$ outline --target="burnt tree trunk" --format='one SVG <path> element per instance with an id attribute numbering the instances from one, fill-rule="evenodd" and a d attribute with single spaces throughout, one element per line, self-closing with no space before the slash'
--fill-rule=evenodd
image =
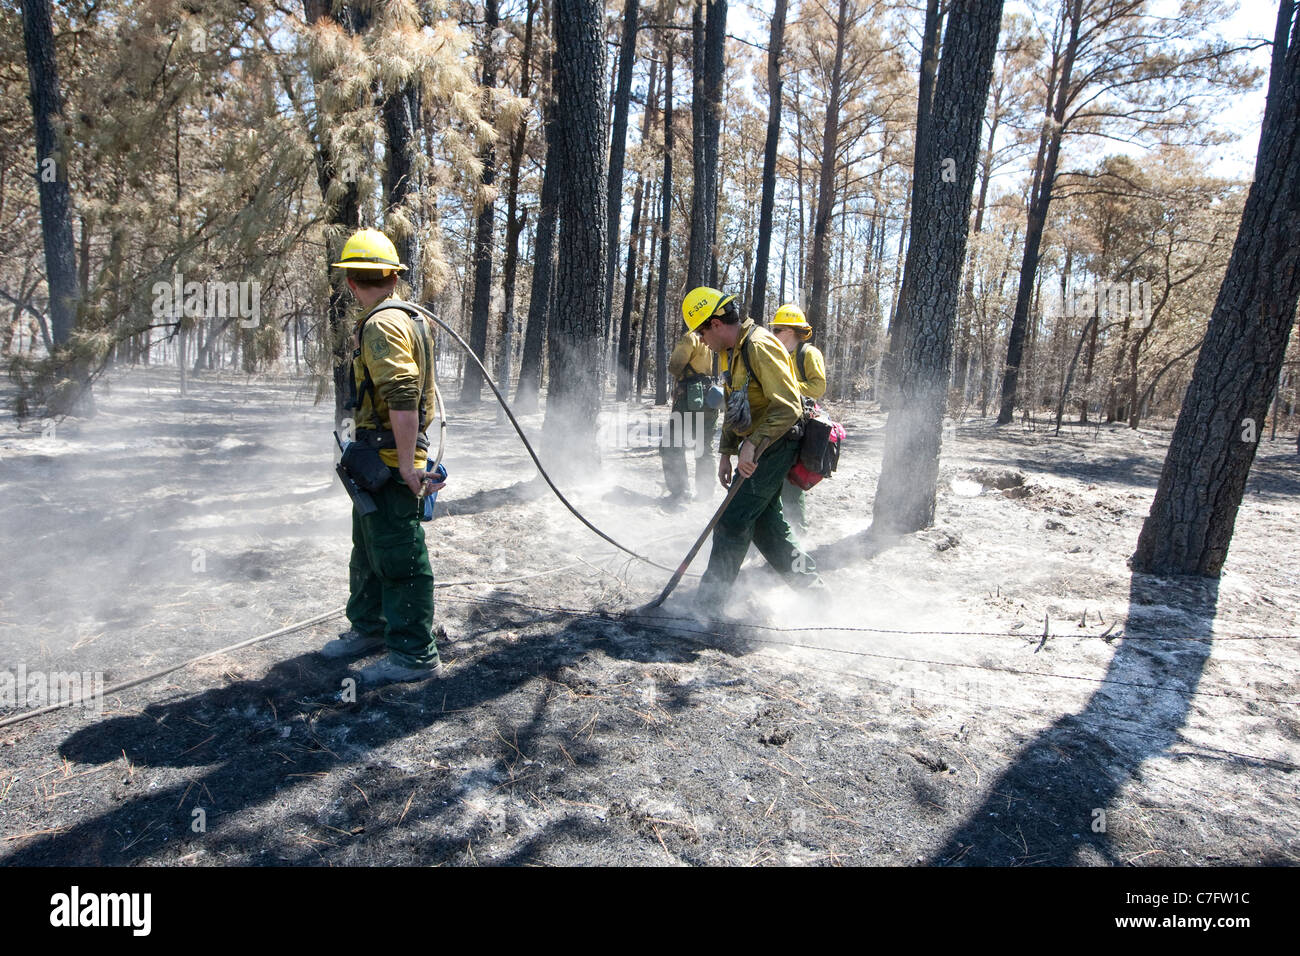
<path id="1" fill-rule="evenodd" d="M 656 308 L 655 379 L 655 405 L 667 404 L 667 332 L 666 301 L 671 243 L 671 223 L 673 124 L 672 84 L 673 74 L 673 55 L 672 38 L 669 34 L 665 39 L 664 157 L 661 195 L 662 208 L 659 234 L 661 243 Z"/>
<path id="2" fill-rule="evenodd" d="M 647 231 L 650 236 L 650 248 L 645 257 L 646 265 L 642 312 L 638 337 L 639 343 L 637 352 L 635 377 L 636 381 L 635 390 L 636 401 L 640 403 L 648 378 L 648 353 L 651 306 L 654 275 L 654 228 L 652 224 Z M 652 189 L 649 209 L 654 210 L 655 195 Z"/>
<path id="3" fill-rule="evenodd" d="M 929 192 L 921 188 L 923 179 L 920 170 L 929 166 L 929 137 L 933 107 L 935 81 L 939 62 L 943 15 L 939 0 L 927 0 L 925 22 L 920 55 L 916 129 L 912 184 L 904 217 L 922 215 Z M 893 374 L 897 364 L 896 356 L 903 348 L 904 325 L 901 320 L 907 316 L 906 302 L 910 289 L 909 275 L 904 268 L 890 327 L 889 360 L 882 366 L 888 374 Z M 902 246 L 900 241 L 900 259 Z"/>
<path id="4" fill-rule="evenodd" d="M 1084 0 L 1066 0 L 1064 8 L 1070 21 L 1068 41 L 1063 56 L 1059 81 L 1055 88 L 1055 101 L 1044 123 L 1044 143 L 1040 144 L 1041 172 L 1036 168 L 1031 197 L 1015 310 L 1009 336 L 1001 395 L 1001 404 L 997 424 L 1002 425 L 1012 421 L 1018 377 L 1023 358 L 1030 303 L 1033 295 L 1043 233 L 1052 196 L 1064 128 L 1065 115 L 1070 91 L 1071 76 L 1078 47 Z M 1053 90 L 1049 86 L 1049 102 Z"/>
<path id="5" fill-rule="evenodd" d="M 602 3 L 597 0 L 565 0 L 555 8 L 556 102 L 554 157 L 558 182 L 558 262 L 555 303 L 548 343 L 551 377 L 543 432 L 555 462 L 572 474 L 587 472 L 600 464 L 595 434 L 599 411 L 603 348 L 601 314 L 606 263 L 606 176 L 604 148 L 607 130 L 604 103 L 605 54 Z"/>
<path id="6" fill-rule="evenodd" d="M 835 22 L 835 47 L 822 146 L 820 173 L 812 235 L 812 245 L 809 262 L 808 320 L 815 329 L 826 328 L 829 281 L 829 232 L 835 201 L 836 154 L 838 149 L 839 119 L 844 54 L 847 37 L 848 15 L 848 0 L 839 0 L 838 11 Z"/>
<path id="7" fill-rule="evenodd" d="M 1300 21 L 1293 0 L 1282 0 L 1278 12 L 1268 93 L 1253 184 L 1249 190 L 1234 248 L 1174 431 L 1155 497 L 1129 565 L 1136 571 L 1157 574 L 1194 574 L 1216 577 L 1221 573 L 1258 441 L 1284 358 L 1300 295 L 1300 247 L 1294 240 L 1300 228 Z"/>
<path id="8" fill-rule="evenodd" d="M 1080 410 L 1079 424 L 1088 424 L 1089 406 L 1089 394 L 1091 386 L 1099 331 L 1099 323 L 1093 322 L 1088 339 L 1088 349 L 1085 361 L 1085 372 L 1079 400 Z"/>
<path id="9" fill-rule="evenodd" d="M 721 120 L 725 30 L 727 11 L 727 0 L 702 0 L 695 10 L 693 22 L 693 66 L 694 84 L 692 110 L 693 186 L 687 272 L 687 289 L 710 285 L 714 280 L 714 247 L 718 193 L 718 155 Z"/>
<path id="10" fill-rule="evenodd" d="M 960 395 L 965 395 L 969 361 L 971 336 L 970 330 L 974 307 L 974 291 L 976 264 L 972 256 L 967 263 L 966 275 L 959 312 L 960 332 L 959 348 L 954 387 Z M 980 181 L 972 233 L 977 235 L 982 232 L 994 154 L 994 146 L 1001 120 L 1001 101 L 1003 87 L 1000 83 L 993 93 L 992 114 L 990 118 L 990 128 L 986 147 L 980 161 Z"/>
<path id="11" fill-rule="evenodd" d="M 383 109 L 387 143 L 385 176 L 386 210 L 391 213 L 400 206 L 406 206 L 411 228 L 403 234 L 394 234 L 397 230 L 388 230 L 401 260 L 408 268 L 402 277 L 410 287 L 412 300 L 419 301 L 422 294 L 422 274 L 419 209 L 408 203 L 408 198 L 418 199 L 422 190 L 422 180 L 415 160 L 419 146 L 417 131 L 421 113 L 421 100 L 418 80 L 414 78 L 385 99 Z"/>
<path id="12" fill-rule="evenodd" d="M 333 152 L 324 129 L 329 123 L 328 115 L 319 115 L 311 135 L 316 147 L 316 163 L 318 186 L 322 196 L 329 196 L 331 183 L 337 179 L 342 185 L 341 195 L 328 209 L 324 217 L 338 237 L 328 244 L 326 264 L 336 262 L 343 243 L 360 225 L 360 209 L 357 170 L 347 168 Z M 332 270 L 328 313 L 335 401 L 335 423 L 340 425 L 350 412 L 346 405 L 351 367 L 352 339 L 348 321 L 351 296 L 338 270 Z M 330 0 L 303 0 L 304 15 L 308 24 L 313 26 L 332 16 L 347 34 L 355 36 L 365 28 L 369 16 L 346 4 L 335 10 Z M 219 336 L 213 331 L 199 360 L 212 362 Z M 313 82 L 317 83 L 330 77 L 313 75 Z"/>
<path id="13" fill-rule="evenodd" d="M 506 244 L 503 275 L 504 310 L 501 321 L 497 365 L 497 385 L 504 394 L 509 392 L 515 321 L 515 306 L 519 237 L 526 223 L 528 209 L 518 210 L 518 187 L 528 125 L 525 117 L 521 117 L 510 148 L 506 222 Z M 536 0 L 529 0 L 526 15 L 524 41 L 521 59 L 519 95 L 526 98 L 529 94 L 534 16 Z"/>
<path id="14" fill-rule="evenodd" d="M 769 101 L 769 113 L 765 147 L 762 186 L 753 290 L 748 311 L 749 316 L 761 325 L 764 314 L 775 190 L 776 169 L 780 131 L 782 84 L 780 68 L 786 16 L 787 0 L 777 0 L 771 26 L 767 70 Z"/>
<path id="15" fill-rule="evenodd" d="M 921 156 L 915 168 L 921 187 L 914 210 L 906 271 L 914 277 L 913 292 L 905 301 L 903 348 L 897 358 L 898 403 L 889 412 L 881 472 L 873 508 L 873 528 L 890 533 L 905 533 L 930 526 L 934 519 L 940 447 L 952 355 L 952 334 L 966 245 L 980 134 L 1001 22 L 1002 0 L 954 0 L 949 9 L 928 135 L 928 162 Z"/>
<path id="16" fill-rule="evenodd" d="M 629 107 L 633 75 L 639 8 L 639 0 L 625 0 L 623 24 L 617 70 L 617 85 L 614 93 L 612 135 L 610 144 L 607 198 L 607 264 L 602 320 L 607 342 L 612 336 L 612 295 L 614 286 L 623 197 L 623 180 Z"/>
<path id="17" fill-rule="evenodd" d="M 482 166 L 474 242 L 474 277 L 469 344 L 482 361 L 486 354 L 491 301 L 494 226 L 495 222 L 495 202 L 487 197 L 496 181 L 496 147 L 489 141 L 484 143 L 481 153 Z M 497 57 L 493 40 L 499 21 L 497 0 L 485 0 L 485 11 L 481 85 L 485 104 L 489 103 L 490 91 L 496 84 Z M 465 368 L 460 397 L 461 402 L 477 403 L 481 398 L 482 374 L 476 363 L 467 362 Z"/>
<path id="18" fill-rule="evenodd" d="M 627 398 L 631 389 L 632 363 L 630 329 L 636 286 L 638 254 L 642 247 L 642 214 L 645 190 L 644 177 L 639 175 L 633 201 L 633 209 L 628 242 L 627 265 L 618 334 L 616 388 L 616 399 L 621 401 Z M 657 64 L 652 61 L 643 117 L 641 143 L 648 142 L 657 80 Z M 613 274 L 613 255 L 610 256 L 609 275 Z M 607 306 L 611 303 L 607 296 Z"/>
<path id="19" fill-rule="evenodd" d="M 30 85 L 29 97 L 33 112 L 37 165 L 36 174 L 49 296 L 51 338 L 56 347 L 69 342 L 75 324 L 78 292 L 66 150 L 69 144 L 59 128 L 63 120 L 63 98 L 60 86 L 54 40 L 50 0 L 22 0 L 23 29 Z"/>
<path id="20" fill-rule="evenodd" d="M 543 131 L 546 143 L 546 150 L 534 245 L 534 263 L 519 380 L 514 401 L 516 413 L 531 413 L 538 410 L 544 346 L 546 340 L 554 285 L 554 237 L 558 196 L 558 181 L 555 158 L 556 140 L 554 95 L 555 87 L 552 54 L 549 49 L 544 54 L 543 69 L 546 91 L 542 96 Z M 545 19 L 549 5 L 544 11 Z"/>

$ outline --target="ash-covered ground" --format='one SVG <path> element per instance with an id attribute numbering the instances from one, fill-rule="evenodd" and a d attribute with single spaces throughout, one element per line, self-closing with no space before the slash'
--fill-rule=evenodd
<path id="1" fill-rule="evenodd" d="M 668 574 L 618 552 L 585 530 L 543 486 L 519 442 L 487 401 L 474 411 L 453 410 L 437 519 L 426 528 L 447 640 L 441 678 L 338 698 L 353 665 L 324 661 L 313 651 L 346 625 L 340 617 L 210 659 L 102 700 L 0 728 L 0 862 L 30 864 L 784 864 L 1129 865 L 1294 863 L 1300 860 L 1300 812 L 1294 798 L 1300 766 L 1300 465 L 1293 436 L 1261 444 L 1223 577 L 1218 582 L 1131 576 L 1125 565 L 1151 501 L 1168 438 L 1168 428 L 1072 427 L 1062 434 L 966 421 L 946 435 L 936 527 L 892 542 L 869 533 L 885 418 L 873 405 L 834 408 L 850 434 L 839 472 L 810 493 L 808 547 L 833 590 L 832 603 L 808 607 L 752 554 L 725 609 L 704 620 L 689 611 L 693 577 L 653 616 L 624 616 L 661 589 Z M 109 686 L 340 608 L 346 599 L 350 506 L 332 471 L 330 413 L 301 382 L 227 375 L 202 377 L 180 398 L 174 371 L 144 369 L 108 380 L 94 420 L 0 429 L 0 675 L 96 675 Z M 603 471 L 564 491 L 602 530 L 674 567 L 722 497 L 711 472 L 687 511 L 665 512 L 657 450 L 607 447 Z M 41 704 L 19 689 L 0 719 Z"/>

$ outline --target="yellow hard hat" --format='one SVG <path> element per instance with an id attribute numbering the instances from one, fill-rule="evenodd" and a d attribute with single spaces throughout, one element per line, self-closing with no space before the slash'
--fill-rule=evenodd
<path id="1" fill-rule="evenodd" d="M 333 263 L 334 267 L 346 269 L 376 269 L 383 270 L 385 277 L 395 271 L 404 271 L 407 267 L 401 263 L 393 243 L 384 233 L 373 229 L 362 229 L 351 236 L 344 245 L 339 262 Z"/>
<path id="2" fill-rule="evenodd" d="M 789 303 L 779 307 L 772 320 L 772 326 L 789 326 L 805 328 L 810 328 L 803 310 L 795 304 Z"/>
<path id="3" fill-rule="evenodd" d="M 698 287 L 690 292 L 683 301 L 682 312 L 685 323 L 689 330 L 693 332 L 705 321 L 722 310 L 724 306 L 735 299 L 736 295 L 725 295 L 721 291 L 708 287 Z"/>

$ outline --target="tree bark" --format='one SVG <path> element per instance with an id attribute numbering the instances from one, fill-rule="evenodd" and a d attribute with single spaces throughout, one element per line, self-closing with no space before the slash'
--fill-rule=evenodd
<path id="1" fill-rule="evenodd" d="M 385 98 L 383 109 L 387 143 L 385 176 L 386 210 L 391 213 L 400 206 L 406 206 L 410 225 L 409 231 L 394 235 L 398 230 L 388 230 L 402 262 L 409 268 L 401 275 L 411 290 L 412 299 L 421 299 L 423 271 L 421 258 L 419 209 L 407 199 L 420 196 L 423 184 L 415 161 L 419 148 L 418 131 L 421 112 L 421 99 L 418 78 L 413 77 L 399 89 Z"/>
<path id="2" fill-rule="evenodd" d="M 608 267 L 606 275 L 602 321 L 607 341 L 612 337 L 612 293 L 617 271 L 616 266 L 623 197 L 623 175 L 625 159 L 628 118 L 638 26 L 639 0 L 625 0 L 623 24 L 617 69 L 617 85 L 614 93 L 612 133 L 609 154 L 607 203 Z"/>
<path id="3" fill-rule="evenodd" d="M 510 149 L 506 223 L 506 247 L 503 271 L 504 310 L 501 322 L 497 366 L 498 387 L 505 395 L 509 392 L 515 321 L 515 303 L 519 237 L 526 223 L 527 209 L 518 212 L 518 187 L 528 125 L 525 117 L 521 117 Z M 519 96 L 528 97 L 530 87 L 534 12 L 537 0 L 528 0 L 520 73 Z"/>
<path id="4" fill-rule="evenodd" d="M 1300 248 L 1294 238 L 1300 226 L 1300 22 L 1293 0 L 1280 0 L 1269 86 L 1254 179 L 1247 197 L 1235 245 L 1171 441 L 1155 497 L 1129 565 L 1136 571 L 1157 574 L 1191 574 L 1218 577 L 1224 564 L 1259 437 L 1278 378 L 1300 298 Z"/>
<path id="5" fill-rule="evenodd" d="M 663 179 L 661 191 L 660 252 L 656 314 L 655 375 L 655 405 L 667 404 L 667 353 L 666 338 L 667 332 L 666 301 L 671 240 L 671 223 L 673 124 L 672 84 L 673 76 L 673 39 L 669 34 L 665 39 L 665 83 Z M 688 279 L 688 286 L 696 288 Z"/>
<path id="6" fill-rule="evenodd" d="M 820 173 L 812 235 L 812 245 L 809 262 L 809 279 L 808 320 L 815 329 L 826 327 L 829 283 L 829 264 L 828 235 L 835 203 L 836 154 L 838 149 L 839 113 L 841 105 L 843 64 L 848 24 L 848 0 L 839 0 L 838 11 L 835 22 L 836 31 L 834 57 L 829 91 L 827 95 L 826 124 L 823 133 Z"/>
<path id="7" fill-rule="evenodd" d="M 1052 196 L 1064 128 L 1065 114 L 1069 97 L 1071 76 L 1079 44 L 1083 0 L 1064 0 L 1069 22 L 1069 37 L 1063 56 L 1059 83 L 1055 88 L 1055 101 L 1050 115 L 1045 118 L 1045 150 L 1041 176 L 1036 178 L 1032 191 L 1015 311 L 1009 336 L 998 423 L 1002 425 L 1012 421 L 1018 377 L 1022 361 L 1030 302 L 1037 272 L 1042 237 Z"/>
<path id="8" fill-rule="evenodd" d="M 975 262 L 972 255 L 968 260 L 959 315 L 960 326 L 958 356 L 954 387 L 961 394 L 965 394 L 970 352 L 970 327 L 974 309 Z M 1001 102 L 1004 86 L 1000 84 L 992 91 L 993 99 L 989 133 L 986 147 L 980 161 L 980 178 L 972 234 L 981 234 L 986 208 L 988 191 L 994 157 L 994 147 L 1001 120 Z"/>
<path id="9" fill-rule="evenodd" d="M 616 388 L 616 399 L 620 401 L 627 399 L 631 389 L 632 363 L 630 329 L 636 286 L 638 254 L 642 247 L 642 216 L 645 187 L 644 177 L 638 176 L 633 202 L 633 210 L 628 243 L 627 264 L 618 335 Z M 641 140 L 644 144 L 649 136 L 657 78 L 657 64 L 652 61 L 643 119 Z M 613 275 L 613 256 L 608 274 Z"/>
<path id="10" fill-rule="evenodd" d="M 935 81 L 939 62 L 943 16 L 939 0 L 927 0 L 918 83 L 917 113 L 912 186 L 907 201 L 914 222 L 918 215 L 924 216 L 924 206 L 928 193 L 920 188 L 923 178 L 919 170 L 930 167 L 929 140 Z M 904 268 L 890 331 L 890 360 L 883 366 L 890 374 L 897 370 L 897 354 L 903 348 L 904 325 L 900 320 L 908 315 L 906 304 L 910 289 L 909 275 Z"/>
<path id="11" fill-rule="evenodd" d="M 1099 324 L 1094 322 L 1088 338 L 1088 350 L 1085 361 L 1085 372 L 1079 400 L 1080 406 L 1080 415 L 1079 424 L 1088 424 L 1089 404 L 1089 394 L 1091 385 L 1099 331 Z"/>
<path id="12" fill-rule="evenodd" d="M 1071 360 L 1060 391 L 1055 418 L 1054 435 L 1059 435 L 1066 403 L 1073 381 L 1082 347 L 1091 334 L 1095 333 L 1096 321 L 1096 315 L 1090 316 L 1082 331 Z"/>
<path id="13" fill-rule="evenodd" d="M 29 97 L 33 112 L 37 164 L 36 175 L 46 267 L 51 334 L 55 347 L 68 343 L 75 325 L 78 293 L 72 222 L 72 206 L 67 167 L 69 143 L 59 127 L 63 120 L 63 98 L 59 80 L 52 22 L 52 9 L 49 0 L 22 0 L 23 29 L 30 85 Z"/>
<path id="14" fill-rule="evenodd" d="M 710 285 L 714 271 L 714 247 L 718 193 L 718 154 L 721 120 L 725 33 L 727 0 L 700 0 L 693 17 L 693 49 L 694 89 L 692 111 L 693 188 L 687 272 L 687 289 Z"/>
<path id="15" fill-rule="evenodd" d="M 346 175 L 329 145 L 329 139 L 318 126 L 328 125 L 329 117 L 320 116 L 313 137 L 315 143 L 318 185 L 321 196 L 328 196 L 332 180 L 341 176 L 343 184 L 343 196 L 326 213 L 326 221 L 338 231 L 338 241 L 330 244 L 326 266 L 335 261 L 343 243 L 360 225 L 359 191 L 355 176 Z M 345 405 L 348 393 L 352 348 L 348 317 L 351 297 L 341 276 L 331 273 L 331 288 L 328 313 L 335 401 L 335 422 L 339 425 L 350 411 Z M 346 33 L 353 36 L 362 32 L 369 17 L 347 4 L 330 13 L 334 5 L 328 0 L 303 0 L 305 20 L 313 26 L 332 15 Z M 212 332 L 205 346 L 208 362 L 214 359 L 218 333 Z M 313 81 L 320 81 L 326 77 L 313 76 Z"/>
<path id="16" fill-rule="evenodd" d="M 913 294 L 905 299 L 903 347 L 897 363 L 899 400 L 888 416 L 881 472 L 873 508 L 873 527 L 887 533 L 905 533 L 930 526 L 934 519 L 941 438 L 952 355 L 952 334 L 967 239 L 981 129 L 1001 22 L 1002 0 L 954 0 L 948 14 L 929 133 L 929 162 L 918 156 L 915 175 L 922 178 L 914 212 L 906 272 L 913 276 Z"/>
<path id="17" fill-rule="evenodd" d="M 749 317 L 761 324 L 765 313 L 765 301 L 772 226 L 781 114 L 782 81 L 780 68 L 786 16 L 787 0 L 776 0 L 770 33 L 767 72 L 769 99 L 769 113 L 765 147 L 762 186 L 753 290 L 748 312 Z"/>
<path id="18" fill-rule="evenodd" d="M 556 146 L 554 159 L 560 179 L 558 194 L 559 258 L 555 307 L 549 340 L 551 376 L 543 433 L 556 463 L 573 475 L 588 472 L 600 464 L 595 432 L 599 413 L 603 349 L 601 314 L 606 263 L 606 199 L 604 77 L 606 67 L 602 3 L 597 0 L 566 0 L 556 5 Z"/>
<path id="19" fill-rule="evenodd" d="M 650 248 L 646 255 L 646 271 L 642 312 L 639 334 L 639 346 L 637 351 L 635 396 L 638 403 L 642 400 L 648 377 L 648 356 L 650 315 L 654 274 L 654 229 L 653 224 L 648 230 L 650 237 Z M 652 190 L 649 208 L 654 210 L 654 194 Z"/>
<path id="20" fill-rule="evenodd" d="M 486 142 L 481 149 L 482 172 L 480 180 L 480 206 L 477 213 L 474 246 L 474 281 L 469 342 L 471 349 L 484 361 L 486 353 L 491 302 L 495 201 L 489 197 L 496 180 L 496 150 L 492 142 Z M 484 36 L 481 85 L 485 104 L 489 102 L 490 90 L 496 86 L 497 56 L 492 37 L 499 24 L 497 0 L 485 0 Z M 476 363 L 468 362 L 465 367 L 460 398 L 461 403 L 477 403 L 481 400 L 482 375 Z"/>
<path id="21" fill-rule="evenodd" d="M 538 410 L 544 346 L 547 336 L 554 281 L 554 240 L 559 182 L 556 170 L 555 85 L 552 52 L 548 49 L 544 56 L 543 73 L 548 88 L 542 98 L 543 130 L 546 148 L 534 246 L 534 263 L 519 380 L 514 402 L 516 413 L 532 413 Z M 544 17 L 550 8 L 544 8 Z"/>

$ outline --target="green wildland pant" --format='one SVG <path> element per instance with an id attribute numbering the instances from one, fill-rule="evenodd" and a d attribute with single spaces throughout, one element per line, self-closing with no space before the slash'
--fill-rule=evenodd
<path id="1" fill-rule="evenodd" d="M 415 494 L 409 490 L 396 468 L 389 468 L 393 478 L 378 491 L 370 494 L 379 510 L 363 517 L 353 506 L 352 552 L 349 566 L 350 594 L 345 613 L 354 629 L 363 634 L 382 634 L 392 657 L 413 667 L 438 663 L 438 652 L 433 633 L 434 601 L 434 581 Z"/>
<path id="2" fill-rule="evenodd" d="M 802 540 L 807 528 L 806 509 L 806 493 L 796 485 L 787 480 L 783 484 L 781 497 L 783 513 L 796 537 Z"/>
<path id="3" fill-rule="evenodd" d="M 703 483 L 714 480 L 713 443 L 717 425 L 718 409 L 710 409 L 693 413 L 685 410 L 685 396 L 678 396 L 672 404 L 669 425 L 663 433 L 660 450 L 667 491 L 673 497 L 684 496 L 688 488 L 686 441 L 693 439 L 694 447 L 688 451 L 695 460 L 695 476 L 696 494 L 700 492 Z"/>
<path id="4" fill-rule="evenodd" d="M 797 544 L 783 514 L 781 500 L 785 477 L 794 462 L 798 449 L 798 441 L 784 437 L 769 447 L 759 459 L 755 473 L 744 482 L 715 527 L 709 563 L 700 583 L 699 595 L 702 601 L 722 603 L 736 577 L 752 540 L 767 561 L 792 586 L 798 588 L 825 588 L 813 561 Z"/>

